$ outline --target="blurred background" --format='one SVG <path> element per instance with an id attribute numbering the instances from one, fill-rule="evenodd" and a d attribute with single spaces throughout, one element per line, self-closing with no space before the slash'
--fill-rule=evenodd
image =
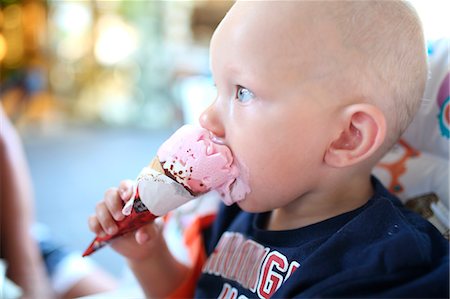
<path id="1" fill-rule="evenodd" d="M 208 52 L 209 40 L 215 28 L 231 5 L 233 1 L 125 1 L 1 0 L 0 21 L 0 94 L 3 107 L 18 129 L 23 139 L 30 164 L 36 195 L 37 220 L 49 226 L 56 238 L 74 249 L 83 251 L 93 238 L 87 227 L 87 219 L 107 188 L 116 185 L 124 178 L 134 178 L 143 166 L 149 162 L 160 144 L 181 124 L 195 122 L 199 113 L 214 98 L 214 88 L 210 77 Z M 424 24 L 427 40 L 450 37 L 449 2 L 444 0 L 416 0 L 411 3 L 416 6 Z M 93 259 L 117 277 L 121 277 L 124 266 L 121 257 L 108 248 L 93 255 Z"/>
<path id="2" fill-rule="evenodd" d="M 208 55 L 209 40 L 213 31 L 233 2 L 228 1 L 54 1 L 32 0 L 26 1 L 2 0 L 0 14 L 0 94 L 3 107 L 21 134 L 29 161 L 35 189 L 37 220 L 47 225 L 56 239 L 76 250 L 83 251 L 94 237 L 87 228 L 87 220 L 108 187 L 115 186 L 124 178 L 134 179 L 142 167 L 149 163 L 159 146 L 177 127 L 186 122 L 194 122 L 198 113 L 213 97 L 213 84 L 209 78 Z M 91 257 L 118 278 L 124 269 L 122 258 L 107 247 Z"/>

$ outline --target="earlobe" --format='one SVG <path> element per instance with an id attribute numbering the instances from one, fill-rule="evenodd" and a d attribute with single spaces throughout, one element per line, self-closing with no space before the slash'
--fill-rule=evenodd
<path id="1" fill-rule="evenodd" d="M 385 118 L 382 112 L 375 106 L 368 104 L 357 104 L 347 107 L 343 112 L 343 116 L 342 128 L 339 135 L 331 142 L 324 156 L 324 160 L 329 166 L 336 167 L 345 167 L 353 165 L 372 156 L 375 151 L 380 147 L 384 140 L 386 132 L 386 127 Z"/>

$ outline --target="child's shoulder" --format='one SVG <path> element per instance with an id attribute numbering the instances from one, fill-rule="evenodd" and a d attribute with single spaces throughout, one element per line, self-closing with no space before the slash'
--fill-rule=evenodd
<path id="1" fill-rule="evenodd" d="M 388 191 L 374 176 L 372 180 L 375 192 L 373 196 L 365 206 L 361 207 L 359 213 L 357 213 L 342 227 L 340 231 L 361 242 L 361 241 L 375 248 L 378 246 L 388 248 L 392 247 L 401 250 L 418 250 L 417 254 L 429 254 L 430 247 L 436 242 L 440 244 L 444 244 L 448 243 L 434 226 L 420 215 L 405 208 L 399 199 Z"/>

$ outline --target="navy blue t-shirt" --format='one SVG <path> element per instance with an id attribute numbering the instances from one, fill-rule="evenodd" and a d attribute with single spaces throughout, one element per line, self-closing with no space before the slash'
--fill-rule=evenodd
<path id="1" fill-rule="evenodd" d="M 195 297 L 200 298 L 289 298 L 296 297 L 300 298 L 323 297 L 329 298 L 344 297 L 379 297 L 390 298 L 395 297 L 414 298 L 449 297 L 449 278 L 448 241 L 427 221 L 420 216 L 404 208 L 399 200 L 392 195 L 374 178 L 373 181 L 375 194 L 365 205 L 357 209 L 312 225 L 297 229 L 281 231 L 269 231 L 264 228 L 270 213 L 254 214 L 244 212 L 236 205 L 229 207 L 222 206 L 214 224 L 205 234 L 206 251 L 209 258 L 205 264 L 198 282 Z"/>

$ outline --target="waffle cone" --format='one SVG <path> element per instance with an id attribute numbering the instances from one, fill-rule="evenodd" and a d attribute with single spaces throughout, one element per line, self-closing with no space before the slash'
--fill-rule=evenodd
<path id="1" fill-rule="evenodd" d="M 158 157 L 156 155 L 151 162 L 150 161 L 149 167 L 158 172 L 164 174 L 165 172 Z"/>

